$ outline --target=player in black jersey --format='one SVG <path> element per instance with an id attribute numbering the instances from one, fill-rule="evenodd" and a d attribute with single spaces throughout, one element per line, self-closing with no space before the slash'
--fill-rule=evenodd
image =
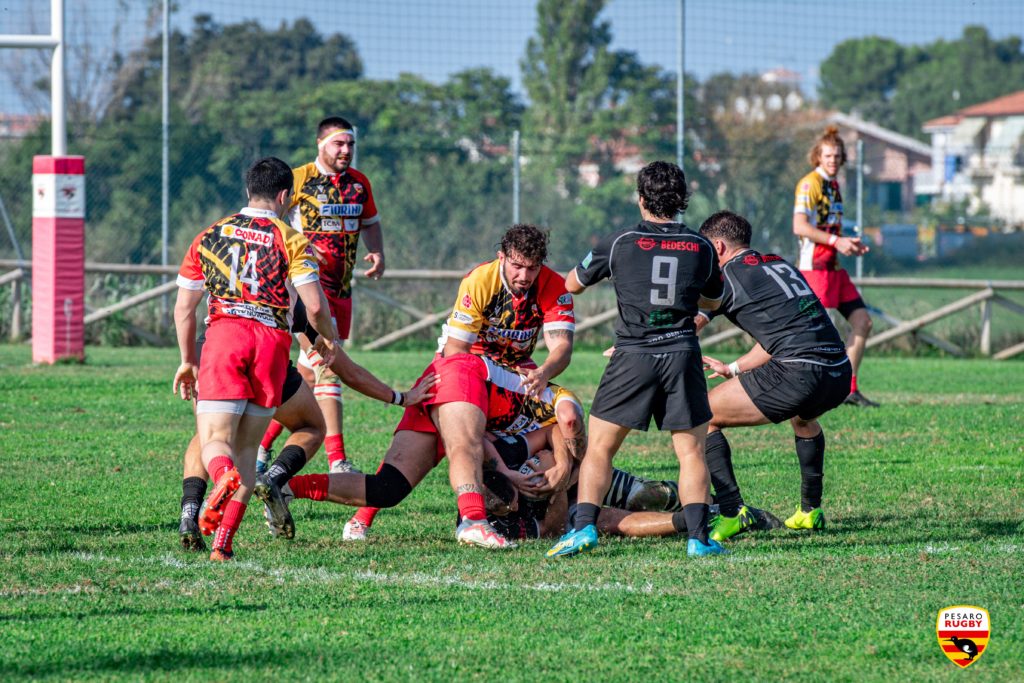
<path id="1" fill-rule="evenodd" d="M 653 416 L 658 429 L 669 430 L 680 467 L 679 492 L 690 537 L 687 548 L 689 555 L 717 554 L 725 550 L 706 536 L 708 475 L 703 453 L 710 412 L 694 319 L 699 307 L 716 307 L 723 288 L 718 263 L 710 242 L 674 220 L 687 206 L 686 178 L 679 166 L 656 161 L 640 170 L 637 182 L 642 223 L 603 238 L 566 279 L 566 289 L 574 295 L 608 277 L 614 284 L 618 309 L 615 350 L 601 380 L 590 411 L 588 448 L 581 466 L 575 527 L 547 552 L 548 557 L 569 556 L 597 547 L 596 522 L 602 500 L 610 484 L 613 457 L 628 433 L 635 428 L 646 431 Z"/>
<path id="2" fill-rule="evenodd" d="M 824 434 L 816 418 L 842 403 L 849 392 L 851 367 L 842 338 L 828 316 L 826 310 L 798 270 L 779 256 L 760 253 L 750 248 L 751 227 L 747 219 L 726 210 L 710 216 L 699 231 L 712 243 L 722 269 L 724 290 L 720 309 L 702 316 L 698 324 L 702 327 L 714 314 L 722 314 L 759 342 L 750 351 L 728 365 L 708 356 L 703 360 L 715 372 L 710 376 L 729 378 L 710 392 L 709 398 L 713 414 L 705 454 L 720 511 L 710 538 L 721 541 L 753 526 L 755 521 L 743 501 L 733 471 L 729 444 L 721 430 L 728 427 L 751 426 L 790 420 L 796 437 L 796 449 L 801 471 L 801 504 L 784 524 L 793 529 L 823 529 L 825 522 L 821 509 L 824 445 Z"/>

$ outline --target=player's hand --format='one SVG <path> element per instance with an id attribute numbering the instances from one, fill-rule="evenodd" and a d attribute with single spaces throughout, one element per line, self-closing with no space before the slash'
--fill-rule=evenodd
<path id="1" fill-rule="evenodd" d="M 197 369 L 193 363 L 182 362 L 174 375 L 172 386 L 173 393 L 177 394 L 184 400 L 190 400 L 197 397 Z"/>
<path id="2" fill-rule="evenodd" d="M 371 267 L 364 271 L 364 276 L 378 281 L 383 275 L 385 271 L 385 261 L 383 253 L 377 252 L 369 252 L 362 261 L 371 263 Z"/>
<path id="3" fill-rule="evenodd" d="M 567 488 L 571 472 L 571 467 L 556 463 L 546 470 L 540 471 L 531 476 L 530 480 L 534 480 L 539 477 L 540 481 L 534 483 L 527 481 L 522 488 L 523 492 L 538 497 L 548 497 Z"/>
<path id="4" fill-rule="evenodd" d="M 869 251 L 869 247 L 858 237 L 840 237 L 836 243 L 835 247 L 838 252 L 845 256 L 861 256 Z"/>
<path id="5" fill-rule="evenodd" d="M 424 377 L 415 385 L 410 389 L 403 393 L 403 400 L 401 406 L 406 407 L 416 405 L 424 400 L 433 396 L 436 392 L 435 386 L 439 383 L 439 378 L 435 373 L 430 373 Z"/>
<path id="6" fill-rule="evenodd" d="M 521 384 L 527 395 L 532 398 L 538 398 L 547 387 L 548 381 L 548 371 L 543 367 L 528 370 L 520 372 Z"/>
<path id="7" fill-rule="evenodd" d="M 313 346 L 313 350 L 320 355 L 322 362 L 324 368 L 329 368 L 333 363 L 336 355 L 342 344 L 341 340 L 337 338 L 330 340 L 321 335 Z"/>
<path id="8" fill-rule="evenodd" d="M 694 320 L 696 331 L 699 334 L 710 322 L 709 318 L 705 315 L 699 313 L 694 316 Z"/>
<path id="9" fill-rule="evenodd" d="M 615 351 L 615 347 L 614 345 L 603 351 L 602 355 L 607 358 L 611 358 Z"/>
<path id="10" fill-rule="evenodd" d="M 704 367 L 712 370 L 713 374 L 709 375 L 708 378 L 712 379 L 720 377 L 725 378 L 730 378 L 733 376 L 727 364 L 708 356 L 702 356 Z"/>

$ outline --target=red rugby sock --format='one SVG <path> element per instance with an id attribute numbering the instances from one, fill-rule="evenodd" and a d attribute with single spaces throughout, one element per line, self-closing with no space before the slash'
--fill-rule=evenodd
<path id="1" fill-rule="evenodd" d="M 854 393 L 858 390 L 857 379 L 856 373 L 851 376 L 851 386 L 850 393 Z"/>
<path id="2" fill-rule="evenodd" d="M 357 510 L 354 516 L 355 519 L 367 527 L 371 526 L 375 517 L 380 510 L 380 508 L 366 507 L 362 507 Z"/>
<path id="3" fill-rule="evenodd" d="M 328 462 L 332 463 L 336 461 L 342 461 L 346 460 L 345 448 L 342 433 L 335 435 L 327 435 L 324 441 Z"/>
<path id="4" fill-rule="evenodd" d="M 316 501 L 322 501 L 327 499 L 329 483 L 329 475 L 325 474 L 311 474 L 309 475 L 298 475 L 293 477 L 288 481 L 288 485 L 291 489 L 295 497 L 299 499 L 308 499 Z"/>
<path id="5" fill-rule="evenodd" d="M 208 471 L 211 482 L 215 485 L 223 473 L 235 467 L 234 463 L 230 457 L 226 455 L 219 455 L 211 459 L 208 466 Z"/>
<path id="6" fill-rule="evenodd" d="M 218 549 L 224 550 L 228 552 L 232 552 L 232 546 L 233 538 L 240 525 L 245 513 L 247 505 L 233 499 L 228 502 L 225 509 L 224 516 L 220 526 L 218 527 L 213 546 Z"/>
<path id="7" fill-rule="evenodd" d="M 265 449 L 270 449 L 276 439 L 282 433 L 284 426 L 275 420 L 271 420 L 261 440 L 261 446 Z"/>
<path id="8" fill-rule="evenodd" d="M 465 519 L 478 520 L 482 520 L 486 519 L 486 510 L 484 500 L 482 494 L 478 493 L 463 493 L 458 496 L 457 502 L 460 515 Z"/>

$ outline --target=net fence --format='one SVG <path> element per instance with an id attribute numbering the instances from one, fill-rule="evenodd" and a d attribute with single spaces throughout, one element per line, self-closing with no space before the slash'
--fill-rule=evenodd
<path id="1" fill-rule="evenodd" d="M 791 218 L 795 182 L 809 170 L 806 151 L 828 123 L 837 123 L 852 152 L 843 183 L 848 221 L 860 203 L 863 226 L 876 245 L 865 264 L 868 274 L 942 255 L 976 236 L 1012 230 L 1024 221 L 973 190 L 972 153 L 1022 166 L 1020 121 L 977 133 L 961 150 L 939 150 L 926 124 L 1024 88 L 1024 5 L 1014 0 L 825 3 L 805 1 L 716 3 L 643 0 L 504 2 L 481 0 L 342 2 L 314 6 L 255 0 L 248 2 L 180 0 L 172 4 L 169 44 L 170 146 L 169 262 L 175 264 L 197 230 L 244 204 L 242 177 L 252 159 L 274 154 L 297 166 L 315 157 L 315 124 L 326 115 L 343 115 L 359 127 L 358 168 L 370 177 L 383 221 L 388 268 L 464 270 L 491 257 L 502 232 L 515 218 L 551 229 L 551 265 L 564 270 L 580 260 L 597 236 L 636 221 L 635 174 L 649 160 L 676 160 L 678 130 L 683 129 L 684 167 L 693 192 L 686 220 L 692 226 L 720 207 L 740 211 L 752 221 L 758 247 L 794 256 Z M 87 157 L 87 258 L 96 262 L 161 263 L 161 133 L 162 2 L 66 0 L 68 152 Z M 49 51 L 5 48 L 0 55 L 0 190 L 7 236 L 0 240 L 0 258 L 31 253 L 31 156 L 49 153 Z M 453 283 L 383 280 L 378 292 L 427 313 L 449 306 Z M 26 0 L 0 8 L 0 34 L 48 33 L 49 6 Z M 410 321 L 406 312 L 377 300 L 358 306 L 356 337 L 365 339 Z M 158 279 L 90 275 L 93 307 L 156 284 Z M 163 333 L 155 309 L 143 307 L 92 333 L 112 341 L 131 341 L 130 327 Z M 683 118 L 678 119 L 677 83 L 681 51 L 685 70 Z M 863 196 L 857 196 L 857 167 L 863 174 Z"/>

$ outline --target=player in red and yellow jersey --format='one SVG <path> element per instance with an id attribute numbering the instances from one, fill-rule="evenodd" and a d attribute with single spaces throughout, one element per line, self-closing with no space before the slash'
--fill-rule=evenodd
<path id="1" fill-rule="evenodd" d="M 318 254 L 321 283 L 329 302 L 341 339 L 349 339 L 352 314 L 351 290 L 359 240 L 362 235 L 369 253 L 363 259 L 371 264 L 364 274 L 376 280 L 384 274 L 385 262 L 380 218 L 369 179 L 351 166 L 356 144 L 355 131 L 351 123 L 341 117 L 329 117 L 320 122 L 317 133 L 318 154 L 314 161 L 294 169 L 294 194 L 288 215 L 292 226 L 304 234 Z M 301 354 L 300 371 L 313 389 L 327 426 L 325 445 L 330 471 L 345 472 L 354 469 L 346 458 L 343 437 L 342 381 L 319 359 Z M 268 449 L 279 430 L 272 425 L 261 446 Z"/>
<path id="2" fill-rule="evenodd" d="M 845 145 L 835 126 L 829 126 L 811 149 L 808 158 L 814 169 L 800 180 L 796 187 L 793 221 L 793 232 L 799 239 L 798 267 L 812 289 L 826 308 L 838 310 L 850 323 L 852 330 L 846 349 L 853 368 L 850 394 L 846 400 L 847 404 L 869 407 L 878 406 L 860 392 L 857 385 L 857 374 L 872 327 L 872 322 L 860 294 L 846 271 L 838 266 L 838 254 L 845 256 L 861 256 L 870 249 L 859 238 L 842 236 L 843 203 L 837 176 L 846 159 Z"/>
<path id="3" fill-rule="evenodd" d="M 211 560 L 224 560 L 233 557 L 232 539 L 239 526 L 254 484 L 258 442 L 280 400 L 291 340 L 288 328 L 289 280 L 305 306 L 311 323 L 322 336 L 321 351 L 333 360 L 337 337 L 319 281 L 317 263 L 306 239 L 279 218 L 292 198 L 292 173 L 287 164 L 273 157 L 256 161 L 245 176 L 250 205 L 201 232 L 192 243 L 179 272 L 175 320 L 181 363 L 174 376 L 173 389 L 184 399 L 197 398 L 195 410 L 204 466 L 216 484 L 198 524 L 205 535 L 216 533 Z M 209 321 L 202 359 L 196 372 L 196 308 L 205 292 L 209 293 Z"/>

